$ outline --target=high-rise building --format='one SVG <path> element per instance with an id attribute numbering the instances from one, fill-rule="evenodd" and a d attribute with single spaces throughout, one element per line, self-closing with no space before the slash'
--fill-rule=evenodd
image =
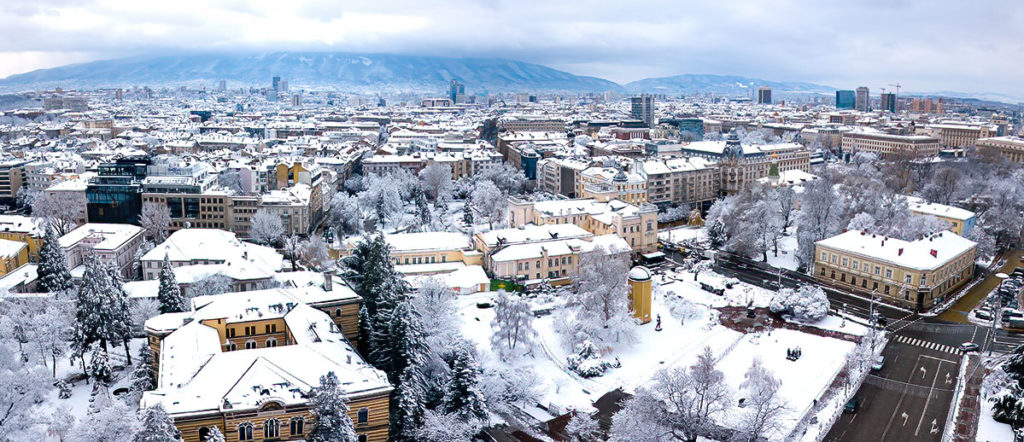
<path id="1" fill-rule="evenodd" d="M 758 90 L 757 100 L 758 104 L 772 104 L 772 92 L 770 87 L 766 86 L 761 86 Z"/>
<path id="2" fill-rule="evenodd" d="M 465 93 L 465 86 L 455 79 L 452 79 L 450 83 L 449 92 L 449 97 L 452 103 L 455 104 L 459 102 L 459 96 L 464 95 Z"/>
<path id="3" fill-rule="evenodd" d="M 274 76 L 272 79 L 272 87 L 275 92 L 279 91 L 280 86 L 281 78 L 280 76 Z"/>
<path id="4" fill-rule="evenodd" d="M 880 102 L 882 110 L 894 113 L 896 112 L 896 99 L 895 94 L 890 92 L 891 93 L 882 93 L 880 97 Z"/>
<path id="5" fill-rule="evenodd" d="M 282 92 L 287 92 L 289 89 L 287 80 L 283 79 L 282 79 L 279 84 L 280 90 Z"/>
<path id="6" fill-rule="evenodd" d="M 837 90 L 835 104 L 837 109 L 853 109 L 855 106 L 855 92 L 851 90 Z"/>
<path id="7" fill-rule="evenodd" d="M 855 109 L 862 112 L 866 112 L 870 110 L 869 95 L 869 88 L 862 86 L 856 89 L 855 102 Z"/>
<path id="8" fill-rule="evenodd" d="M 217 87 L 218 92 L 225 92 L 227 88 L 226 87 L 226 80 L 220 80 L 218 84 L 218 89 Z"/>
<path id="9" fill-rule="evenodd" d="M 631 98 L 631 117 L 634 119 L 643 121 L 648 127 L 654 127 L 655 122 L 654 117 L 655 98 L 651 95 L 643 94 L 639 96 Z"/>

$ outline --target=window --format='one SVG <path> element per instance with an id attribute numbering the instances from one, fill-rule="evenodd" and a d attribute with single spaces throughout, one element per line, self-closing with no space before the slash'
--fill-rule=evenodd
<path id="1" fill-rule="evenodd" d="M 367 437 L 365 434 L 362 434 L 358 435 L 358 442 L 367 442 Z"/>
<path id="2" fill-rule="evenodd" d="M 357 423 L 367 423 L 368 421 L 368 412 L 369 412 L 368 408 L 364 407 L 358 410 L 357 419 Z"/>
<path id="3" fill-rule="evenodd" d="M 339 308 L 334 310 L 334 316 L 339 317 L 342 315 L 342 310 Z"/>
<path id="4" fill-rule="evenodd" d="M 250 423 L 243 423 L 238 426 L 238 438 L 240 441 L 251 440 L 253 439 L 253 425 Z"/>
<path id="5" fill-rule="evenodd" d="M 912 275 L 908 274 L 906 274 L 905 277 L 905 283 L 910 284 L 912 281 Z"/>
<path id="6" fill-rule="evenodd" d="M 889 295 L 890 293 L 890 286 L 888 285 L 887 284 L 884 288 L 884 293 L 885 295 Z"/>
<path id="7" fill-rule="evenodd" d="M 893 273 L 892 269 L 886 269 L 885 276 L 887 279 L 891 279 L 893 277 Z"/>
<path id="8" fill-rule="evenodd" d="M 266 341 L 265 346 L 268 347 L 276 347 L 277 345 L 277 340 L 274 338 L 268 338 Z"/>
<path id="9" fill-rule="evenodd" d="M 823 261 L 827 261 L 827 253 L 825 252 L 821 252 L 821 260 Z"/>
<path id="10" fill-rule="evenodd" d="M 250 340 L 245 343 L 245 349 L 256 349 L 257 347 L 257 342 L 254 340 Z"/>
<path id="11" fill-rule="evenodd" d="M 236 331 L 234 327 L 228 329 L 228 337 L 233 338 L 236 336 Z"/>
<path id="12" fill-rule="evenodd" d="M 265 421 L 264 422 L 264 438 L 273 438 L 280 437 L 280 422 L 276 419 L 270 419 Z"/>
<path id="13" fill-rule="evenodd" d="M 291 419 L 290 424 L 290 435 L 294 436 L 303 434 L 304 430 L 304 419 L 300 417 L 296 417 Z"/>
<path id="14" fill-rule="evenodd" d="M 849 262 L 847 258 L 843 257 L 841 261 L 841 265 L 844 267 L 847 267 Z"/>
<path id="15" fill-rule="evenodd" d="M 875 266 L 874 269 L 874 274 L 876 275 L 880 275 L 881 269 L 879 266 Z"/>
<path id="16" fill-rule="evenodd" d="M 857 260 L 853 260 L 852 263 L 852 268 L 855 270 L 859 269 L 859 263 Z"/>
<path id="17" fill-rule="evenodd" d="M 198 431 L 200 441 L 205 441 L 208 436 L 210 432 L 210 431 L 208 427 L 200 427 Z"/>
<path id="18" fill-rule="evenodd" d="M 237 346 L 234 342 L 230 342 L 228 346 L 228 351 L 233 351 L 237 350 Z"/>
<path id="19" fill-rule="evenodd" d="M 926 285 L 927 278 L 926 275 L 922 274 L 921 277 L 920 284 L 922 285 Z"/>

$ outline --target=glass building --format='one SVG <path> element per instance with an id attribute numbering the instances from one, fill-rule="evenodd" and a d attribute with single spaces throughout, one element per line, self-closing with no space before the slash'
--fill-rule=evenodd
<path id="1" fill-rule="evenodd" d="M 837 109 L 855 109 L 855 91 L 851 90 L 837 90 L 835 103 Z"/>
<path id="2" fill-rule="evenodd" d="M 101 164 L 98 169 L 98 175 L 90 181 L 86 189 L 88 221 L 95 223 L 124 223 L 137 224 L 141 209 L 142 182 L 147 174 L 147 167 L 151 160 L 147 157 L 131 157 L 119 159 L 112 163 Z"/>

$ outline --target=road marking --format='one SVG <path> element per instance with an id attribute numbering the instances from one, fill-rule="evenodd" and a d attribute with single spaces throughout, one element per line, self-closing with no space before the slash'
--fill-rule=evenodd
<path id="1" fill-rule="evenodd" d="M 941 364 L 944 362 L 940 360 L 935 370 L 935 374 L 924 406 L 922 410 L 921 417 L 918 424 L 916 429 L 914 435 L 917 436 L 920 430 L 921 425 L 923 421 L 925 414 L 928 410 L 929 403 L 934 391 L 936 381 L 937 381 L 939 372 L 941 369 Z M 933 429 L 935 424 L 933 420 Z"/>
<path id="2" fill-rule="evenodd" d="M 909 337 L 897 334 L 894 340 L 897 342 L 920 347 L 931 350 L 939 351 L 947 353 L 955 354 L 959 353 L 958 349 L 951 346 Z"/>
<path id="3" fill-rule="evenodd" d="M 958 361 L 949 360 L 931 356 L 927 355 L 920 355 L 920 357 L 926 358 L 949 363 L 954 364 L 958 363 L 956 362 Z"/>

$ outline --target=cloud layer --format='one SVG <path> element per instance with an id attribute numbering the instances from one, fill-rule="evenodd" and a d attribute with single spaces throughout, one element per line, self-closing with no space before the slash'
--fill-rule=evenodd
<path id="1" fill-rule="evenodd" d="M 994 2 L 981 5 L 960 1 L 878 1 L 839 2 L 734 0 L 729 2 L 661 1 L 617 1 L 449 0 L 444 2 L 336 0 L 287 1 L 275 0 L 175 0 L 171 2 L 127 0 L 38 0 L 0 3 L 0 77 L 36 69 L 96 59 L 163 52 L 309 50 L 513 58 L 620 82 L 681 73 L 734 74 L 780 80 L 811 81 L 845 88 L 864 84 L 875 90 L 900 80 L 908 91 L 989 91 L 1024 96 L 1024 85 L 1018 79 L 1024 63 L 1024 2 Z"/>

